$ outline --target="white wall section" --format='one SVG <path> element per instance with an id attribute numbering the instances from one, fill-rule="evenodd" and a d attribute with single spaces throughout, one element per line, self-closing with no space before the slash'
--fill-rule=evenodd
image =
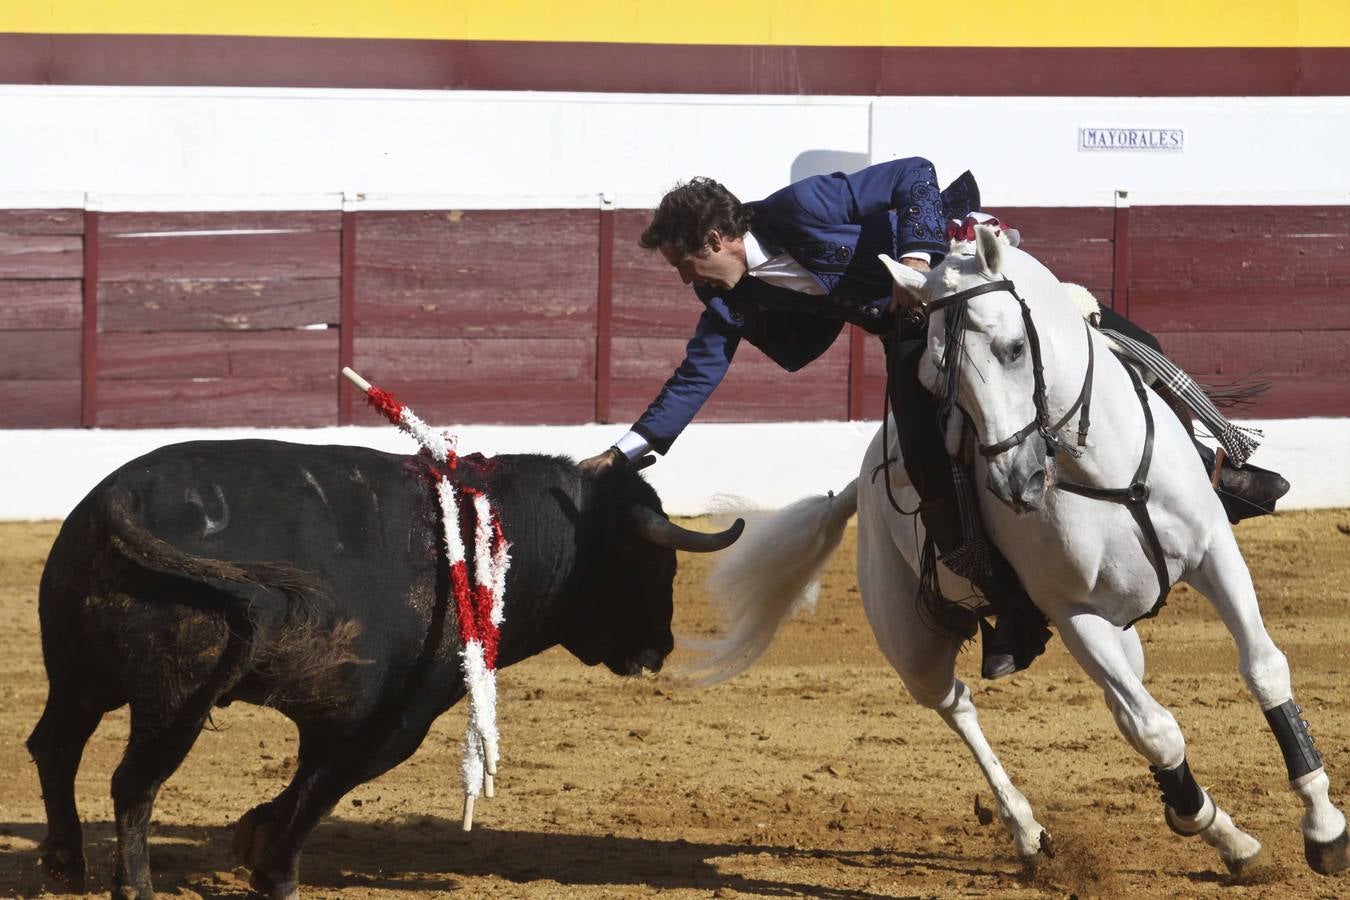
<path id="1" fill-rule="evenodd" d="M 1350 203 L 1350 168 L 1341 164 L 1344 146 L 1350 145 L 1350 98 L 865 98 L 358 90 L 0 86 L 0 206 L 68 206 L 70 198 L 93 193 L 91 209 L 333 208 L 345 193 L 348 208 L 519 208 L 592 207 L 605 192 L 622 208 L 649 208 L 673 182 L 700 174 L 715 176 L 745 199 L 759 198 L 794 179 L 903 155 L 933 158 L 944 181 L 968 167 L 977 173 L 989 205 L 1112 205 L 1116 189 L 1130 190 L 1131 202 Z M 1081 150 L 1079 128 L 1175 129 L 1185 133 L 1182 150 Z"/>
<path id="2" fill-rule="evenodd" d="M 713 509 L 718 496 L 730 493 L 760 508 L 779 508 L 803 496 L 840 488 L 853 478 L 877 424 L 865 422 L 806 422 L 773 424 L 693 424 L 685 431 L 670 453 L 646 472 L 671 514 L 698 515 Z M 410 454 L 417 449 L 412 439 L 388 425 L 295 429 L 99 430 L 0 430 L 0 519 L 61 519 L 104 476 L 127 461 L 165 444 L 195 439 L 269 438 L 314 444 L 351 444 Z M 1350 506 L 1350 418 L 1245 421 L 1266 431 L 1266 440 L 1253 462 L 1283 473 L 1294 485 L 1280 509 Z M 449 426 L 463 452 L 502 453 L 536 452 L 584 457 L 599 451 L 623 433 L 622 426 L 608 425 L 509 427 L 511 426 Z"/>

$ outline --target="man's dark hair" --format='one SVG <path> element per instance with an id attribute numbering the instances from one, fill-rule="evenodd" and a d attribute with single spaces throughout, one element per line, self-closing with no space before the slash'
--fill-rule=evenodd
<path id="1" fill-rule="evenodd" d="M 651 249 L 666 245 L 678 256 L 701 255 L 705 251 L 710 231 L 716 231 L 725 237 L 740 237 L 748 231 L 752 213 L 733 194 L 717 181 L 704 177 L 697 177 L 672 189 L 664 196 L 639 240 L 640 247 Z"/>

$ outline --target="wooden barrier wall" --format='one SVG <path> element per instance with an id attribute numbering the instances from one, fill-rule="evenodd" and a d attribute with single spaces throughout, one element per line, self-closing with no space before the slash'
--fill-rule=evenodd
<path id="1" fill-rule="evenodd" d="M 397 394 L 430 421 L 529 424 L 633 421 L 679 362 L 700 307 L 662 259 L 636 246 L 646 212 L 578 210 L 212 213 L 102 213 L 73 210 L 0 211 L 0 427 L 304 425 L 362 422 L 354 396 L 335 374 L 346 363 Z M 1222 383 L 1255 376 L 1274 385 L 1245 415 L 1258 417 L 1350 416 L 1350 207 L 1140 207 L 993 210 L 1024 233 L 1024 246 L 1067 281 L 1076 281 L 1157 335 L 1174 359 L 1204 382 Z M 699 421 L 874 419 L 880 415 L 885 371 L 879 342 L 852 328 L 819 361 L 789 376 L 747 345 Z"/>

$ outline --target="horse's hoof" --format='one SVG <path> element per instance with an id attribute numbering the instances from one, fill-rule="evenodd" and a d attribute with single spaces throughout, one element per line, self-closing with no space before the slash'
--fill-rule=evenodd
<path id="1" fill-rule="evenodd" d="M 155 896 L 153 888 L 149 886 L 138 887 L 133 885 L 121 885 L 112 887 L 110 895 L 113 900 L 154 900 Z"/>
<path id="2" fill-rule="evenodd" d="M 251 867 L 256 866 L 275 836 L 277 826 L 275 817 L 270 804 L 263 804 L 246 812 L 237 823 L 232 842 L 233 855 L 240 864 Z"/>
<path id="3" fill-rule="evenodd" d="M 1230 874 L 1240 878 L 1265 865 L 1266 861 L 1266 855 L 1263 848 L 1258 848 L 1256 852 L 1245 858 L 1223 860 Z"/>
<path id="4" fill-rule="evenodd" d="M 1350 867 L 1350 835 L 1344 830 L 1337 838 L 1327 842 L 1316 842 L 1305 838 L 1305 858 L 1310 868 L 1319 874 L 1326 875 L 1336 874 Z"/>
<path id="5" fill-rule="evenodd" d="M 86 861 L 82 851 L 44 840 L 39 847 L 39 861 L 46 873 L 53 879 L 70 887 L 73 893 L 85 893 Z"/>
<path id="6" fill-rule="evenodd" d="M 1020 858 L 1024 872 L 1028 875 L 1035 875 L 1042 865 L 1054 858 L 1056 852 L 1052 839 L 1047 831 L 1042 830 L 1040 834 L 1037 849 L 1029 854 L 1021 855 Z"/>

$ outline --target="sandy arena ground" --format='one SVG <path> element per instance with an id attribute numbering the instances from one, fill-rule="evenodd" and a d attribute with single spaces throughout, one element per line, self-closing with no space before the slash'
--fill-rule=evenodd
<path id="1" fill-rule="evenodd" d="M 411 761 L 349 795 L 313 835 L 302 861 L 306 898 L 537 897 L 805 897 L 853 900 L 887 897 L 1350 897 L 1350 876 L 1319 878 L 1304 867 L 1298 823 L 1302 807 L 1287 789 L 1279 750 L 1237 675 L 1234 645 L 1202 597 L 1180 588 L 1160 619 L 1140 625 L 1150 665 L 1149 688 L 1173 711 L 1188 737 L 1190 762 L 1201 783 L 1266 847 L 1271 864 L 1255 876 L 1235 884 L 1208 846 L 1170 834 L 1146 766 L 1121 739 L 1098 694 L 1057 641 L 1031 671 L 995 684 L 979 682 L 977 647 L 961 657 L 961 676 L 973 685 L 987 736 L 1055 839 L 1059 856 L 1035 875 L 1023 875 L 1003 829 L 978 825 L 972 805 L 990 794 L 965 749 L 934 714 L 913 706 L 875 647 L 853 583 L 854 532 L 829 572 L 817 611 L 789 624 L 764 662 L 727 685 L 700 691 L 665 676 L 626 681 L 582 666 L 559 649 L 501 673 L 500 682 L 504 758 L 499 798 L 483 803 L 471 837 L 459 831 L 458 741 L 463 729 L 462 706 L 446 714 Z M 1350 654 L 1350 510 L 1284 514 L 1239 528 L 1273 637 L 1290 658 L 1297 691 L 1333 779 L 1333 800 L 1350 806 Z M 151 843 L 160 894 L 196 898 L 246 897 L 248 872 L 232 865 L 231 825 L 244 810 L 279 791 L 290 775 L 296 744 L 290 723 L 268 710 L 236 704 L 224 710 L 159 796 Z M 34 861 L 45 827 L 36 775 L 23 743 L 39 714 L 47 691 L 37 635 L 36 585 L 56 524 L 0 524 L 0 896 L 35 896 L 51 890 Z M 93 892 L 106 896 L 112 869 L 113 834 L 108 783 L 128 730 L 124 709 L 107 717 L 86 750 L 78 782 Z M 701 589 L 707 559 L 683 558 L 677 597 L 678 631 L 699 635 L 712 627 Z"/>

